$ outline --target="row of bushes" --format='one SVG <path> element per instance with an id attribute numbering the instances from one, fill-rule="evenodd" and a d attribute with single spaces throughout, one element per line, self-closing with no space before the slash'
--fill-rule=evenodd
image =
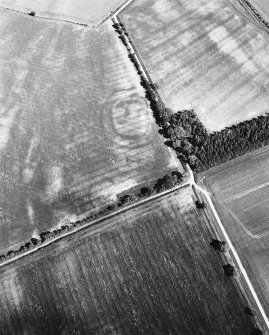
<path id="1" fill-rule="evenodd" d="M 198 118 L 194 110 L 188 110 L 180 111 L 174 114 L 171 110 L 164 105 L 157 92 L 156 86 L 139 71 L 140 67 L 136 55 L 129 54 L 130 59 L 135 65 L 141 80 L 141 84 L 144 88 L 146 92 L 146 97 L 149 102 L 155 118 L 158 125 L 163 128 L 163 135 L 169 138 L 181 161 L 188 163 L 193 170 L 200 172 L 214 166 L 225 162 L 269 143 L 269 116 L 268 114 L 242 122 L 236 125 L 224 129 L 218 132 L 208 133 L 206 129 Z M 126 36 L 126 29 L 123 23 L 113 25 L 118 33 Z M 127 35 L 129 40 L 131 36 Z"/>
<path id="2" fill-rule="evenodd" d="M 131 48 L 129 48 L 128 43 L 132 44 L 132 42 L 126 29 L 123 23 L 114 23 L 113 26 L 118 34 L 119 34 L 119 37 L 123 43 L 126 47 L 129 54 L 128 55 L 129 59 L 131 60 L 135 67 L 140 77 L 141 76 L 143 75 L 142 69 L 138 60 L 136 56 L 132 51 L 131 53 Z"/>
<path id="3" fill-rule="evenodd" d="M 131 50 L 128 46 L 128 41 L 133 44 L 131 39 L 123 23 L 122 22 L 118 23 L 114 23 L 113 26 L 118 34 L 123 43 L 126 47 L 129 54 L 129 58 L 134 65 L 141 80 L 141 84 L 144 89 L 146 93 L 146 97 L 150 104 L 151 110 L 152 110 L 157 123 L 160 126 L 167 125 L 173 113 L 168 107 L 167 109 L 159 96 L 156 89 L 156 85 L 145 77 L 142 71 L 141 66 L 137 57 Z"/>
<path id="4" fill-rule="evenodd" d="M 109 205 L 99 212 L 91 215 L 80 221 L 78 221 L 64 225 L 57 229 L 50 231 L 41 232 L 38 238 L 33 238 L 25 244 L 21 246 L 18 250 L 13 251 L 13 250 L 8 251 L 6 255 L 0 255 L 0 262 L 3 262 L 30 250 L 43 243 L 62 235 L 67 232 L 90 221 L 95 220 L 111 213 L 117 209 L 124 207 L 155 194 L 157 194 L 181 184 L 183 181 L 183 175 L 177 171 L 173 171 L 170 175 L 166 174 L 164 177 L 157 180 L 150 185 L 141 188 L 138 193 L 126 194 L 122 196 L 118 197 L 117 202 Z"/>
<path id="5" fill-rule="evenodd" d="M 129 57 L 135 65 L 141 80 L 141 84 L 145 90 L 147 99 L 149 102 L 155 118 L 158 125 L 163 128 L 163 135 L 169 138 L 181 161 L 188 163 L 193 170 L 199 172 L 232 159 L 247 152 L 265 145 L 269 143 L 269 118 L 268 114 L 242 122 L 238 124 L 218 132 L 208 133 L 206 129 L 198 118 L 194 110 L 188 110 L 180 111 L 174 114 L 171 110 L 164 105 L 157 92 L 155 85 L 140 72 L 140 65 L 135 55 L 129 52 Z M 117 23 L 113 26 L 120 35 L 126 35 L 126 29 L 123 23 Z M 129 40 L 131 36 L 127 35 Z"/>
<path id="6" fill-rule="evenodd" d="M 113 25 L 121 37 L 125 34 L 121 39 L 129 52 L 129 58 L 134 64 L 141 80 L 141 84 L 145 90 L 147 99 L 149 102 L 157 123 L 163 130 L 163 134 L 170 139 L 173 146 L 178 153 L 179 158 L 187 162 L 196 170 L 203 169 L 202 163 L 199 163 L 199 158 L 196 156 L 204 144 L 208 143 L 208 138 L 211 136 L 195 114 L 194 110 L 187 110 L 173 114 L 172 110 L 166 108 L 159 96 L 156 89 L 156 85 L 146 78 L 140 70 L 140 65 L 135 55 L 130 53 L 128 46 L 126 35 L 126 29 L 122 23 Z M 182 179 L 175 174 L 171 176 L 166 176 L 156 182 L 153 188 L 146 187 L 142 188 L 138 197 L 149 196 L 153 193 L 157 193 L 174 186 L 177 182 L 177 177 L 182 183 Z M 215 249 L 225 253 L 226 250 L 226 243 L 222 241 L 214 240 L 210 243 Z M 232 264 L 227 264 L 222 267 L 224 272 L 228 277 L 236 275 L 236 269 Z M 136 201 L 136 196 L 132 195 L 126 195 L 119 199 L 119 203 L 124 205 Z M 203 209 L 205 206 L 204 202 L 196 201 L 197 208 Z M 252 334 L 264 334 L 259 329 L 255 328 Z M 252 310 L 247 307 L 247 311 L 249 315 L 253 315 Z M 225 131 L 229 133 L 236 126 L 226 129 Z M 129 42 L 131 43 L 130 36 L 127 34 Z M 219 133 L 213 133 L 212 136 L 214 136 Z"/>

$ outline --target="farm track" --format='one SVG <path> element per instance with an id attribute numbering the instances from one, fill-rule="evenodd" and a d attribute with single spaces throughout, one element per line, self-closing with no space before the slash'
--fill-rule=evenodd
<path id="1" fill-rule="evenodd" d="M 267 328 L 268 331 L 269 329 L 269 321 L 267 316 L 254 288 L 249 277 L 245 268 L 243 265 L 241 260 L 235 248 L 232 243 L 230 238 L 226 231 L 222 222 L 217 212 L 209 194 L 209 193 L 200 186 L 196 184 L 196 183 L 192 174 L 192 177 L 190 181 L 190 182 L 192 186 L 204 195 L 210 208 L 212 212 L 216 222 L 221 231 L 222 234 L 229 247 L 229 252 L 230 250 L 235 261 L 236 265 L 239 269 L 241 274 L 242 274 L 250 292 L 256 304 L 265 324 Z"/>
<path id="2" fill-rule="evenodd" d="M 137 203 L 124 208 L 116 212 L 82 226 L 77 228 L 62 235 L 52 240 L 48 241 L 37 247 L 25 253 L 15 257 L 0 264 L 0 267 L 2 267 L 18 260 L 46 247 L 47 246 L 65 238 L 66 237 L 79 231 L 85 229 L 89 227 L 97 224 L 109 218 L 115 217 L 119 214 L 128 210 L 139 206 L 154 199 L 160 198 L 164 195 L 171 193 L 178 189 L 188 186 L 192 186 L 204 194 L 212 210 L 218 224 L 231 250 L 241 272 L 248 285 L 249 289 L 252 294 L 254 299 L 267 326 L 269 329 L 269 323 L 266 315 L 253 287 L 241 262 L 239 257 L 228 236 L 220 220 L 209 195 L 209 194 L 196 184 L 194 178 L 192 171 L 189 168 L 190 177 L 189 181 L 173 189 L 154 196 Z M 144 74 L 151 82 L 151 79 L 147 71 L 145 71 L 146 68 L 141 58 L 137 53 L 136 49 L 132 47 L 134 46 L 129 41 L 129 45 L 136 56 L 140 65 L 144 72 Z M 112 20 L 117 22 L 117 14 L 120 12 L 117 12 L 113 18 L 112 16 Z M 130 3 L 127 2 L 123 9 Z"/>
<path id="3" fill-rule="evenodd" d="M 107 220 L 99 225 L 77 233 L 47 247 L 46 252 L 32 254 L 29 260 L 25 258 L 17 263 L 1 268 L 0 294 L 0 307 L 2 311 L 0 322 L 0 331 L 2 335 L 21 334 L 58 334 L 78 330 L 83 334 L 103 335 L 109 333 L 124 334 L 141 334 L 206 335 L 210 334 L 231 335 L 249 335 L 255 326 L 254 320 L 245 313 L 246 302 L 239 293 L 234 281 L 224 275 L 222 270 L 223 258 L 209 244 L 212 237 L 204 212 L 197 209 L 195 205 L 196 198 L 191 187 L 187 187 L 128 211 L 109 220 L 111 225 L 105 227 Z"/>
<path id="4" fill-rule="evenodd" d="M 96 225 L 108 219 L 115 217 L 120 214 L 129 210 L 140 206 L 141 205 L 156 199 L 160 198 L 165 195 L 172 193 L 182 188 L 186 187 L 191 186 L 189 181 L 172 189 L 164 191 L 158 194 L 152 196 L 148 198 L 142 200 L 138 202 L 125 207 L 115 212 L 102 217 L 96 220 L 92 221 L 65 233 L 48 241 L 43 243 L 32 249 L 19 255 L 8 260 L 4 262 L 0 263 L 0 267 L 2 267 L 34 253 L 45 248 L 46 247 L 54 243 L 80 231 Z"/>
<path id="5" fill-rule="evenodd" d="M 0 264 L 0 267 L 2 267 L 16 261 L 21 258 L 29 255 L 37 251 L 42 249 L 51 244 L 66 237 L 79 231 L 101 222 L 107 219 L 118 215 L 123 212 L 124 212 L 148 202 L 161 197 L 167 194 L 172 193 L 177 190 L 184 187 L 191 186 L 195 188 L 205 196 L 207 200 L 219 226 L 231 250 L 239 268 L 247 283 L 250 291 L 268 328 L 269 328 L 269 322 L 261 304 L 260 303 L 256 293 L 251 283 L 238 255 L 229 238 L 221 222 L 215 209 L 211 199 L 208 193 L 195 183 L 194 177 L 192 172 L 189 168 L 190 177 L 189 181 L 171 190 L 166 191 L 141 201 L 138 203 L 131 205 L 120 210 L 83 226 L 77 228 L 64 234 L 33 249 L 25 253 Z M 145 65 L 144 65 L 140 56 L 139 56 L 136 51 L 134 47 L 133 50 L 140 63 L 142 68 L 145 69 Z M 151 80 L 148 74 L 149 73 L 145 73 L 149 80 Z M 128 2 L 126 6 L 130 3 Z"/>
<path id="6" fill-rule="evenodd" d="M 93 0 L 84 1 L 86 0 L 77 0 L 75 4 L 69 1 L 57 0 L 38 0 L 34 3 L 30 0 L 15 1 L 5 0 L 0 0 L 0 8 L 3 9 L 22 14 L 27 15 L 31 12 L 35 13 L 34 18 L 62 23 L 69 23 L 94 29 L 98 28 L 103 23 L 107 21 L 111 16 L 122 8 L 129 0 L 126 1 L 122 0 L 100 0 L 97 5 Z"/>
<path id="7" fill-rule="evenodd" d="M 88 24 L 84 23 L 82 23 L 66 19 L 55 18 L 51 17 L 44 16 L 37 14 L 35 14 L 35 18 L 51 21 L 58 22 L 68 23 L 86 27 L 89 26 Z M 28 12 L 20 10 L 18 10 L 6 7 L 0 5 L 0 8 L 6 10 L 16 13 L 24 15 L 29 15 L 29 10 Z"/>

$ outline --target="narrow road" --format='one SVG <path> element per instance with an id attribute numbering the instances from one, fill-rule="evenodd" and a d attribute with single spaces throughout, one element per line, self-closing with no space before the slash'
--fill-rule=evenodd
<path id="1" fill-rule="evenodd" d="M 193 173 L 189 166 L 187 164 L 188 171 L 190 175 L 190 181 L 189 179 L 190 184 L 194 187 L 205 196 L 208 203 L 212 211 L 218 225 L 231 251 L 239 269 L 244 278 L 253 297 L 268 329 L 269 331 L 269 322 L 268 318 L 260 301 L 246 271 L 234 246 L 233 245 L 224 227 L 216 210 L 214 205 L 208 192 L 196 184 Z"/>
<path id="2" fill-rule="evenodd" d="M 191 186 L 189 179 L 188 181 L 171 189 L 162 192 L 151 196 L 147 198 L 125 207 L 112 213 L 95 220 L 91 221 L 64 233 L 35 247 L 30 250 L 11 258 L 4 261 L 4 262 L 0 263 L 0 267 L 2 267 L 13 262 L 18 260 L 42 249 L 49 245 L 54 243 L 70 235 L 94 225 L 95 225 L 103 221 L 114 217 L 126 211 L 134 208 L 140 206 L 140 205 L 161 197 L 168 194 L 172 193 L 183 187 Z"/>
<path id="3" fill-rule="evenodd" d="M 255 301 L 260 312 L 269 331 L 269 321 L 267 316 L 253 286 L 243 265 L 236 250 L 233 245 L 220 219 L 212 201 L 208 192 L 197 185 L 195 181 L 193 172 L 187 163 L 187 169 L 190 177 L 189 181 L 189 185 L 196 188 L 199 191 L 205 196 L 210 207 L 212 211 L 218 225 L 221 230 L 223 235 L 227 242 L 237 264 L 237 265 L 241 272 Z M 147 74 L 144 70 L 144 65 L 138 56 L 135 50 L 132 46 L 128 37 L 128 45 L 131 49 L 135 56 L 146 78 L 150 79 Z M 121 7 L 112 17 L 112 21 L 119 23 L 117 17 L 118 13 L 126 7 Z M 133 0 L 129 0 L 126 5 L 127 5 Z"/>

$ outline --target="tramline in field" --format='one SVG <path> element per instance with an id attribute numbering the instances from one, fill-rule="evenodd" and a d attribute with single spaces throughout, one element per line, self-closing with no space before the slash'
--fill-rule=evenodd
<path id="1" fill-rule="evenodd" d="M 87 229 L 47 247 L 45 252 L 35 253 L 0 269 L 0 307 L 1 311 L 0 326 L 1 335 L 24 333 L 33 334 L 79 332 L 85 334 L 102 334 L 106 333 L 121 334 L 180 334 L 189 335 L 198 334 L 243 335 L 250 334 L 254 328 L 253 319 L 245 313 L 246 304 L 239 293 L 232 279 L 225 276 L 222 268 L 223 262 L 219 254 L 210 246 L 211 236 L 204 213 L 196 208 L 194 196 L 190 187 L 186 187 L 169 195 L 149 202 L 94 227 Z"/>

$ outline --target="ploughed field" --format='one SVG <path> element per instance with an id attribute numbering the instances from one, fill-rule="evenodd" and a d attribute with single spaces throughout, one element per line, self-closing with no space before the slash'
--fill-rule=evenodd
<path id="1" fill-rule="evenodd" d="M 36 15 L 46 18 L 63 20 L 95 26 L 101 23 L 105 19 L 122 4 L 126 1 L 124 0 L 74 0 L 76 1 L 68 0 L 0 0 L 0 6 L 6 8 L 25 13 L 30 13 L 31 11 L 35 11 Z"/>
<path id="2" fill-rule="evenodd" d="M 269 147 L 268 146 L 209 170 L 200 176 L 211 194 L 216 205 L 216 208 L 229 235 L 246 269 L 267 314 L 269 316 L 269 212 Z"/>
<path id="3" fill-rule="evenodd" d="M 133 65 L 128 58 L 125 49 L 110 24 L 106 23 L 97 31 L 66 23 L 53 23 L 5 10 L 1 10 L 0 31 L 1 40 L 0 57 L 0 243 L 0 254 L 26 243 L 32 235 L 63 224 L 70 220 L 78 220 L 84 218 L 88 213 L 112 202 L 120 192 L 162 176 L 170 170 L 175 170 L 179 164 L 165 145 L 156 125 Z"/>
<path id="4" fill-rule="evenodd" d="M 196 209 L 191 188 L 186 187 L 164 197 L 151 201 L 108 220 L 72 235 L 22 259 L 0 268 L 0 334 L 7 334 L 113 334 L 165 334 L 186 335 L 201 334 L 246 335 L 251 333 L 253 327 L 251 318 L 244 313 L 245 304 L 232 279 L 225 276 L 222 270 L 223 263 L 218 252 L 214 251 L 209 244 L 211 237 L 203 212 Z"/>
<path id="5" fill-rule="evenodd" d="M 152 78 L 158 85 L 158 89 L 166 105 L 175 111 L 194 108 L 203 124 L 211 131 L 217 131 L 242 121 L 264 113 L 268 111 L 269 95 L 269 36 L 251 20 L 234 6 L 232 1 L 222 0 L 138 0 L 131 3 L 120 15 L 146 65 Z"/>

